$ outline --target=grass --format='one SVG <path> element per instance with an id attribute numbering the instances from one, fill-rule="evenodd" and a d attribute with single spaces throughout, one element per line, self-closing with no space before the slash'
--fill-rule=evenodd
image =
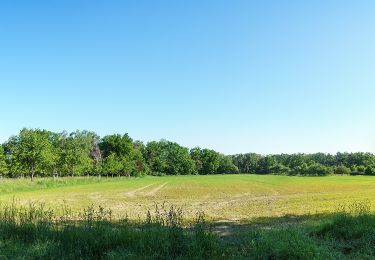
<path id="1" fill-rule="evenodd" d="M 198 217 L 193 225 L 188 229 L 182 226 L 182 219 L 181 210 L 174 207 L 168 209 L 160 208 L 144 220 L 131 222 L 127 219 L 112 221 L 110 211 L 100 207 L 96 208 L 92 207 L 84 209 L 72 219 L 72 214 L 55 214 L 53 210 L 47 209 L 41 204 L 31 204 L 26 207 L 15 204 L 4 206 L 0 209 L 0 259 L 121 259 L 138 259 L 142 258 L 163 259 L 184 259 L 214 257 L 216 242 L 212 233 L 206 232 L 203 218 Z"/>
<path id="2" fill-rule="evenodd" d="M 215 176 L 176 176 L 133 178 L 85 178 L 62 178 L 57 181 L 50 179 L 39 179 L 33 182 L 26 180 L 4 180 L 0 185 L 0 203 L 10 203 L 15 199 L 20 205 L 26 205 L 31 202 L 40 202 L 51 208 L 60 209 L 62 205 L 67 204 L 75 212 L 91 205 L 102 205 L 112 209 L 114 218 L 120 218 L 126 215 L 131 219 L 145 218 L 148 209 L 153 208 L 155 203 L 177 206 L 183 208 L 185 217 L 192 219 L 197 211 L 204 211 L 209 220 L 242 221 L 262 217 L 281 217 L 289 214 L 296 215 L 317 214 L 334 212 L 339 204 L 348 204 L 358 201 L 368 200 L 370 207 L 375 205 L 375 178 L 366 176 L 297 177 L 269 175 L 217 175 Z"/>
<path id="3" fill-rule="evenodd" d="M 362 176 L 296 177 L 265 175 L 222 175 L 218 176 L 176 176 L 133 178 L 62 178 L 56 181 L 51 179 L 23 180 L 4 180 L 0 185 L 0 259 L 375 259 L 375 216 L 371 210 L 375 201 L 375 178 Z"/>
<path id="4" fill-rule="evenodd" d="M 206 221 L 203 213 L 199 213 L 188 226 L 184 225 L 182 210 L 174 206 L 167 208 L 162 205 L 147 213 L 147 218 L 136 221 L 125 219 L 112 220 L 111 211 L 100 207 L 91 207 L 84 209 L 73 218 L 69 210 L 60 215 L 40 204 L 31 204 L 27 206 L 13 204 L 0 207 L 0 259 L 7 259 L 371 259 L 375 258 L 375 216 L 371 214 L 367 204 L 355 203 L 349 209 L 343 208 L 334 214 L 273 218 L 268 218 L 246 223 L 233 223 L 225 227 L 231 231 L 223 234 L 222 223 L 211 224 Z"/>

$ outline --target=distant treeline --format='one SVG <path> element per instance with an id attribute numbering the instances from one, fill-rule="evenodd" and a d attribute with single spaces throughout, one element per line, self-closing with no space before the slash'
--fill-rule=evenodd
<path id="1" fill-rule="evenodd" d="M 312 175 L 322 176 L 333 174 L 358 174 L 375 175 L 375 155 L 370 153 L 338 153 L 334 155 L 321 153 L 311 154 L 293 154 L 263 155 L 252 153 L 233 155 L 224 155 L 213 150 L 196 147 L 190 150 L 174 142 L 164 140 L 145 143 L 139 141 L 135 141 L 126 134 L 122 135 L 117 134 L 100 137 L 95 132 L 85 131 L 68 132 L 57 133 L 45 130 L 23 128 L 18 135 L 10 137 L 8 141 L 0 146 L 0 175 L 8 177 L 33 176 L 73 176 L 92 175 L 115 176 L 165 175 L 218 174 L 231 174 L 238 173 L 261 174 Z"/>

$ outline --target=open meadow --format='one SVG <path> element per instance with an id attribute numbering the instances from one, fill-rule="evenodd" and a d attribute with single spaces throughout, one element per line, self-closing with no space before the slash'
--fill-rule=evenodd
<path id="1" fill-rule="evenodd" d="M 112 209 L 114 217 L 122 217 L 126 215 L 131 219 L 144 218 L 148 210 L 153 210 L 155 204 L 175 205 L 182 208 L 185 216 L 192 218 L 198 212 L 203 211 L 209 219 L 227 221 L 247 220 L 257 217 L 278 217 L 286 215 L 300 215 L 335 212 L 340 205 L 347 205 L 354 202 L 363 201 L 373 206 L 375 205 L 375 178 L 367 176 L 292 177 L 288 176 L 266 175 L 217 175 L 213 176 L 175 176 L 132 178 L 97 178 L 93 177 L 69 178 L 61 178 L 55 181 L 51 179 L 37 179 L 32 182 L 28 179 L 5 180 L 0 183 L 0 203 L 11 203 L 14 199 L 18 204 L 43 203 L 48 207 L 58 210 L 64 205 L 69 207 L 74 211 L 78 211 L 91 205 Z"/>
<path id="2" fill-rule="evenodd" d="M 0 259 L 373 259 L 375 255 L 375 216 L 371 208 L 375 202 L 375 178 L 363 176 L 294 177 L 270 175 L 212 175 L 208 176 L 176 176 L 132 178 L 84 178 L 36 179 L 32 182 L 26 179 L 3 180 L 0 184 Z"/>

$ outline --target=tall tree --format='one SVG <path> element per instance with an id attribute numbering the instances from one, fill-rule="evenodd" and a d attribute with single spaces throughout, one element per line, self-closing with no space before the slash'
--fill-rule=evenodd
<path id="1" fill-rule="evenodd" d="M 261 158 L 258 163 L 258 173 L 263 174 L 267 174 L 274 173 L 274 171 L 277 166 L 277 162 L 274 158 L 274 157 L 268 155 Z"/>
<path id="2" fill-rule="evenodd" d="M 164 140 L 157 142 L 153 141 L 148 143 L 145 150 L 145 156 L 148 163 L 153 173 L 163 173 L 173 175 L 184 175 L 195 174 L 197 173 L 195 163 L 191 158 L 189 152 L 187 148 L 183 147 L 176 143 Z"/>
<path id="3" fill-rule="evenodd" d="M 8 173 L 8 167 L 6 161 L 4 150 L 3 146 L 1 144 L 0 147 L 0 174 L 4 175 Z"/>
<path id="4" fill-rule="evenodd" d="M 247 153 L 245 154 L 238 154 L 234 156 L 233 155 L 233 160 L 234 164 L 238 167 L 240 172 L 243 173 L 250 173 L 254 174 L 257 173 L 259 160 L 263 157 L 262 156 L 258 154 L 254 153 Z"/>
<path id="5" fill-rule="evenodd" d="M 64 134 L 60 136 L 60 164 L 64 173 L 69 174 L 69 173 L 73 176 L 78 175 L 82 175 L 83 173 L 91 171 L 94 163 L 91 157 L 91 152 L 93 151 L 93 147 L 94 139 L 98 136 L 94 133 L 86 131 L 77 131 L 72 133 L 68 136 Z"/>
<path id="6" fill-rule="evenodd" d="M 138 141 L 134 142 L 127 134 L 122 135 L 116 134 L 112 135 L 105 136 L 102 140 L 99 145 L 106 163 L 113 161 L 113 158 L 116 158 L 116 160 L 120 161 L 122 166 L 121 174 L 128 176 L 130 175 L 135 176 L 146 174 L 148 173 L 148 167 L 142 153 L 145 149 L 143 143 Z M 112 155 L 114 156 L 109 162 L 107 158 Z M 106 166 L 103 170 L 109 169 Z"/>
<path id="7" fill-rule="evenodd" d="M 29 174 L 32 181 L 36 172 L 42 173 L 46 171 L 51 164 L 53 164 L 54 157 L 53 156 L 52 145 L 49 139 L 49 135 L 48 131 L 36 129 L 27 129 L 25 128 L 20 131 L 19 135 L 13 138 L 10 143 L 11 144 L 10 148 L 12 160 L 19 164 L 21 168 L 26 170 Z"/>
<path id="8" fill-rule="evenodd" d="M 195 162 L 199 170 L 200 175 L 201 174 L 213 174 L 217 173 L 218 169 L 219 169 L 221 157 L 219 153 L 213 150 L 207 149 L 201 149 L 197 147 L 198 148 L 193 148 L 190 152 L 191 156 Z"/>
<path id="9" fill-rule="evenodd" d="M 234 165 L 233 161 L 231 156 L 227 156 L 220 154 L 220 157 L 219 166 L 216 173 L 221 174 L 235 174 L 239 173 L 239 171 L 238 167 Z"/>
<path id="10" fill-rule="evenodd" d="M 106 157 L 103 163 L 103 173 L 108 176 L 109 175 L 116 175 L 120 174 L 124 167 L 121 161 L 117 156 L 116 154 L 112 153 Z"/>

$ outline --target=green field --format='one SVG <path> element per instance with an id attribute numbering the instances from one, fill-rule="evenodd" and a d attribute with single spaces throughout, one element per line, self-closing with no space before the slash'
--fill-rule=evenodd
<path id="1" fill-rule="evenodd" d="M 357 176 L 300 177 L 268 175 L 216 175 L 212 176 L 178 176 L 131 178 L 62 178 L 55 181 L 51 179 L 23 180 L 3 180 L 0 184 L 0 259 L 375 259 L 375 217 L 371 208 L 375 202 L 375 177 Z"/>
<path id="2" fill-rule="evenodd" d="M 33 183 L 29 180 L 3 180 L 0 184 L 0 202 L 9 203 L 15 200 L 21 204 L 27 204 L 31 202 L 45 203 L 48 207 L 58 209 L 64 204 L 77 211 L 93 204 L 112 209 L 116 216 L 121 217 L 126 214 L 132 219 L 145 216 L 148 209 L 153 209 L 155 203 L 178 206 L 182 208 L 186 217 L 193 217 L 199 211 L 204 211 L 207 217 L 212 220 L 226 220 L 231 221 L 251 219 L 255 217 L 277 217 L 287 215 L 301 215 L 333 212 L 341 205 L 347 205 L 353 202 L 366 201 L 373 207 L 375 203 L 375 178 L 363 176 L 296 177 L 269 175 L 217 175 L 213 176 L 177 176 L 130 178 L 61 178 L 56 181 L 49 179 L 36 179 Z"/>

